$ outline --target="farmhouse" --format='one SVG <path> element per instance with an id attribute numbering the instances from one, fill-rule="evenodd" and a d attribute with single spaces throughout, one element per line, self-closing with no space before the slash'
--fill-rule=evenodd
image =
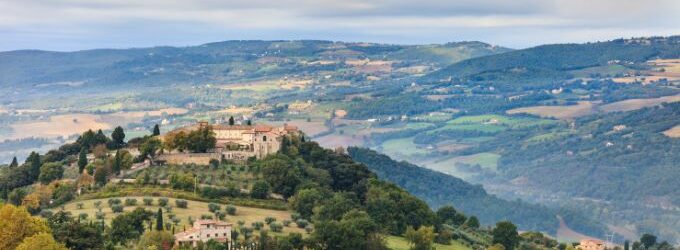
<path id="1" fill-rule="evenodd" d="M 229 243 L 227 249 L 230 249 L 230 246 L 232 225 L 224 222 L 212 220 L 197 220 L 191 229 L 175 234 L 175 245 L 196 247 L 199 241 L 206 242 L 212 239 L 224 243 Z"/>

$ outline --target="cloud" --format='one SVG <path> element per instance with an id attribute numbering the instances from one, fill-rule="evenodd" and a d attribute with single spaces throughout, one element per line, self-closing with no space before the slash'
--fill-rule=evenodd
<path id="1" fill-rule="evenodd" d="M 627 0 L 457 0 L 372 0 L 368 1 L 350 0 L 203 0 L 191 1 L 169 0 L 0 0 L 0 37 L 0 50 L 31 48 L 69 50 L 103 47 L 124 47 L 162 45 L 188 45 L 219 40 L 238 39 L 319 39 L 400 43 L 434 43 L 458 40 L 479 40 L 512 47 L 526 47 L 542 43 L 577 42 L 634 36 L 680 34 L 679 23 L 680 2 L 673 0 L 639 1 Z"/>

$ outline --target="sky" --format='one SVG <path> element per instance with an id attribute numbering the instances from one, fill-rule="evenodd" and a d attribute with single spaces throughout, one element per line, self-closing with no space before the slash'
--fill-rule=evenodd
<path id="1" fill-rule="evenodd" d="M 124 48 L 168 45 L 173 46 L 187 46 L 227 40 L 287 40 L 310 39 L 357 42 L 371 42 L 401 44 L 424 44 L 460 41 L 480 41 L 512 48 L 522 48 L 551 43 L 590 42 L 631 37 L 680 35 L 680 1 L 676 0 L 438 0 L 203 0 L 190 1 L 170 0 L 0 0 L 0 51 L 31 49 L 69 51 L 98 48 Z"/>

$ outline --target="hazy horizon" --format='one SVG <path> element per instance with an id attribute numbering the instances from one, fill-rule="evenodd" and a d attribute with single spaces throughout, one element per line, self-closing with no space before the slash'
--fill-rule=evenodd
<path id="1" fill-rule="evenodd" d="M 287 0 L 273 2 L 260 0 L 244 1 L 240 0 L 222 1 L 202 0 L 189 3 L 184 1 L 93 1 L 71 0 L 44 1 L 34 0 L 22 1 L 0 0 L 0 51 L 27 49 L 70 51 L 100 48 L 122 48 L 164 46 L 188 46 L 228 40 L 321 40 L 399 44 L 426 44 L 465 41 L 478 41 L 511 48 L 524 48 L 542 44 L 591 42 L 623 38 L 647 36 L 668 36 L 680 34 L 680 16 L 674 14 L 680 12 L 680 3 L 672 0 L 641 1 L 623 0 L 607 0 L 594 2 L 583 0 L 524 0 L 509 2 L 496 0 L 460 1 L 427 0 L 421 1 L 345 1 L 329 0 L 325 1 Z"/>

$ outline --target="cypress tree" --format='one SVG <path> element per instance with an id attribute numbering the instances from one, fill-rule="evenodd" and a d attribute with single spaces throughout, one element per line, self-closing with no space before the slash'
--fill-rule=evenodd
<path id="1" fill-rule="evenodd" d="M 37 179 L 40 173 L 40 169 L 41 165 L 40 155 L 36 152 L 32 151 L 27 159 L 27 161 L 30 165 L 30 173 L 33 180 Z"/>
<path id="2" fill-rule="evenodd" d="M 158 124 L 155 124 L 154 128 L 153 129 L 152 136 L 159 136 L 160 134 L 160 129 Z"/>
<path id="3" fill-rule="evenodd" d="M 252 121 L 251 120 L 247 120 L 247 125 L 250 126 L 252 125 Z"/>
<path id="4" fill-rule="evenodd" d="M 159 231 L 163 231 L 163 219 L 162 210 L 163 209 L 159 208 L 156 217 L 156 230 Z"/>
<path id="5" fill-rule="evenodd" d="M 229 121 L 229 125 L 232 126 L 235 124 L 235 121 L 233 116 L 230 116 Z"/>
<path id="6" fill-rule="evenodd" d="M 286 154 L 290 153 L 289 152 L 290 141 L 288 137 L 289 136 L 283 136 L 281 143 L 280 149 L 281 153 Z"/>
<path id="7" fill-rule="evenodd" d="M 116 175 L 120 174 L 122 157 L 122 156 L 119 149 L 118 151 L 117 149 L 112 166 L 112 170 Z"/>
<path id="8" fill-rule="evenodd" d="M 86 147 L 81 147 L 81 150 L 79 154 L 79 158 L 77 164 L 79 168 L 79 174 L 81 174 L 88 163 L 87 156 L 87 151 L 88 151 Z"/>
<path id="9" fill-rule="evenodd" d="M 18 167 L 18 162 L 16 157 L 17 156 L 13 157 L 13 159 L 9 166 L 9 168 L 13 168 Z"/>
<path id="10" fill-rule="evenodd" d="M 630 250 L 630 248 L 629 244 L 630 244 L 628 240 L 627 239 L 624 243 L 624 250 Z"/>
<path id="11" fill-rule="evenodd" d="M 119 126 L 115 128 L 111 135 L 112 141 L 113 139 L 113 145 L 114 143 L 116 149 L 118 149 L 122 147 L 125 143 L 124 142 L 125 135 L 124 131 L 122 127 Z"/>

